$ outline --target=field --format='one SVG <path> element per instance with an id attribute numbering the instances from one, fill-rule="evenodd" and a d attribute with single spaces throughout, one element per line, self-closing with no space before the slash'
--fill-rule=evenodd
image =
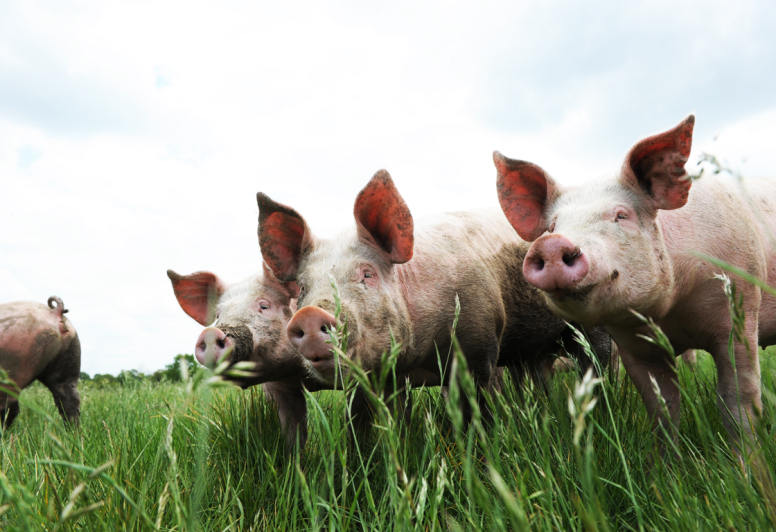
<path id="1" fill-rule="evenodd" d="M 766 530 L 776 525 L 776 496 L 772 481 L 776 464 L 776 352 L 761 352 L 765 413 L 757 425 L 761 447 L 743 468 L 731 450 L 716 407 L 714 362 L 704 354 L 694 369 L 680 365 L 683 397 L 678 458 L 662 460 L 643 406 L 628 379 L 610 373 L 593 393 L 573 374 L 557 375 L 546 392 L 530 387 L 521 398 L 510 385 L 493 397 L 494 422 L 483 427 L 476 412 L 473 423 L 465 427 L 456 398 L 471 391 L 471 382 L 461 370 L 446 402 L 435 388 L 412 390 L 412 421 L 406 426 L 378 402 L 376 427 L 368 434 L 349 437 L 344 392 L 322 392 L 308 397 L 310 436 L 306 450 L 295 456 L 286 455 L 276 414 L 258 387 L 247 391 L 205 383 L 203 372 L 183 383 L 136 381 L 106 386 L 82 382 L 82 421 L 79 431 L 64 427 L 47 390 L 38 384 L 22 393 L 22 411 L 14 426 L 3 435 L 0 450 L 0 530 L 83 530 L 557 530 Z M 572 419 L 568 397 L 576 392 L 576 414 Z M 587 414 L 578 414 L 595 397 L 598 401 Z"/>

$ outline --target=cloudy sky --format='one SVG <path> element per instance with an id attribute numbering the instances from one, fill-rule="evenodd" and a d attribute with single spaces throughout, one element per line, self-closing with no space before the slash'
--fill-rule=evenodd
<path id="1" fill-rule="evenodd" d="M 133 369 L 150 372 L 170 362 L 176 353 L 191 352 L 200 327 L 179 309 L 164 271 L 212 270 L 228 282 L 242 279 L 260 267 L 255 193 L 260 190 L 300 211 L 320 236 L 331 236 L 350 223 L 354 196 L 377 169 L 388 168 L 414 215 L 497 205 L 492 150 L 538 163 L 565 184 L 613 174 L 630 146 L 644 136 L 670 128 L 691 112 L 698 116 L 693 153 L 713 152 L 745 175 L 776 175 L 776 34 L 774 1 L 528 2 L 176 2 L 0 1 L 0 302 L 22 299 L 44 302 L 52 293 L 63 297 L 83 342 L 83 370 L 91 374 Z"/>

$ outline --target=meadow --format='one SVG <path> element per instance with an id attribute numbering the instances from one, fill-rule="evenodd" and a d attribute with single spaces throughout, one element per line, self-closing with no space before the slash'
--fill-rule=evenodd
<path id="1" fill-rule="evenodd" d="M 285 452 L 276 412 L 257 386 L 244 392 L 198 371 L 178 383 L 137 379 L 109 385 L 81 382 L 82 412 L 80 429 L 65 428 L 47 390 L 38 384 L 23 391 L 21 415 L 3 436 L 0 448 L 0 529 L 5 531 L 74 530 L 344 530 L 767 530 L 776 526 L 776 495 L 773 482 L 776 459 L 776 350 L 761 351 L 764 412 L 756 427 L 761 447 L 742 465 L 735 456 L 717 410 L 714 363 L 705 353 L 694 368 L 679 363 L 683 395 L 680 438 L 675 458 L 661 459 L 656 436 L 634 387 L 625 376 L 609 370 L 601 383 L 569 373 L 556 376 L 545 391 L 529 384 L 521 396 L 507 380 L 503 391 L 492 395 L 493 423 L 483 424 L 475 408 L 473 422 L 465 424 L 459 404 L 473 394 L 473 385 L 460 362 L 453 363 L 449 400 L 445 401 L 437 388 L 411 390 L 412 414 L 408 425 L 375 395 L 375 426 L 369 433 L 349 434 L 347 392 L 321 392 L 308 396 L 310 438 L 304 451 L 290 456 Z M 380 375 L 356 376 L 379 390 L 392 376 L 389 370 Z"/>

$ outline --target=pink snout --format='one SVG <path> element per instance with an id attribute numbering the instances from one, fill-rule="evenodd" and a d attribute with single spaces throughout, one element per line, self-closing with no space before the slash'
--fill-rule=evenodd
<path id="1" fill-rule="evenodd" d="M 328 329 L 336 327 L 336 319 L 332 314 L 318 307 L 309 306 L 297 311 L 287 326 L 287 333 L 291 342 L 304 357 L 312 363 L 313 367 L 319 369 L 332 363 L 333 357 L 331 350 L 331 345 L 326 343 L 329 338 Z"/>
<path id="2" fill-rule="evenodd" d="M 230 354 L 234 348 L 234 343 L 224 332 L 215 327 L 209 327 L 204 329 L 197 340 L 195 348 L 195 355 L 198 361 L 203 365 L 211 369 L 215 368 L 222 359 Z"/>
<path id="3" fill-rule="evenodd" d="M 563 291 L 576 288 L 589 272 L 590 265 L 587 256 L 572 241 L 560 234 L 548 234 L 535 241 L 524 258 L 523 272 L 526 280 L 531 284 L 544 291 L 550 292 Z"/>

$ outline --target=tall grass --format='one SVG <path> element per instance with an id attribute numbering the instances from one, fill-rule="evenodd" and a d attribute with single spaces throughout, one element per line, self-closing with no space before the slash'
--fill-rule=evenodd
<path id="1" fill-rule="evenodd" d="M 559 530 L 764 530 L 775 526 L 764 479 L 773 479 L 776 450 L 773 417 L 776 406 L 776 352 L 762 352 L 764 412 L 758 426 L 762 472 L 741 466 L 731 449 L 716 406 L 714 363 L 708 355 L 701 356 L 696 369 L 679 368 L 683 397 L 678 460 L 661 461 L 653 431 L 639 398 L 629 380 L 610 375 L 591 392 L 590 380 L 583 390 L 574 375 L 560 375 L 550 384 L 548 393 L 530 387 L 521 395 L 509 386 L 489 399 L 494 421 L 484 425 L 475 407 L 471 424 L 464 424 L 460 403 L 475 392 L 460 356 L 451 369 L 456 375 L 446 403 L 435 389 L 414 389 L 410 394 L 413 406 L 409 425 L 385 405 L 389 398 L 379 393 L 371 395 L 376 424 L 369 434 L 353 433 L 346 414 L 352 393 L 326 392 L 308 396 L 310 437 L 304 452 L 287 456 L 276 412 L 257 387 L 245 392 L 231 388 L 213 388 L 199 380 L 180 385 L 140 383 L 104 388 L 82 384 L 82 420 L 80 430 L 65 428 L 46 389 L 37 384 L 22 393 L 22 413 L 0 443 L 0 530 L 15 530 Z M 355 379 L 375 387 L 372 377 L 360 374 Z M 594 398 L 598 401 L 586 414 L 582 413 Z"/>

